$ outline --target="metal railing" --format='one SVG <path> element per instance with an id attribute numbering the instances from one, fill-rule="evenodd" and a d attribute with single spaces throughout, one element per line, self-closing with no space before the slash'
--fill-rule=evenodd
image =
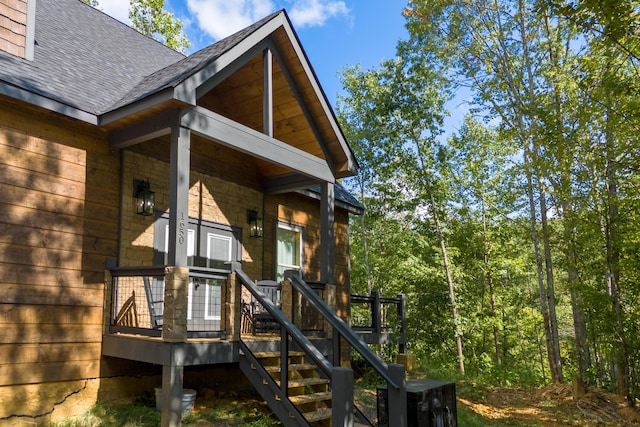
<path id="1" fill-rule="evenodd" d="M 340 366 L 342 340 L 354 351 L 385 381 L 388 390 L 389 418 L 395 426 L 405 426 L 407 421 L 405 385 L 406 377 L 405 366 L 396 364 L 387 364 L 363 341 L 361 337 L 340 318 L 301 278 L 294 274 L 288 277 L 294 289 L 302 295 L 321 315 L 331 326 L 333 333 L 332 341 L 333 345 L 332 353 L 334 366 Z M 353 406 L 360 421 L 374 425 L 373 421 L 356 406 Z"/>
<path id="2" fill-rule="evenodd" d="M 164 305 L 165 267 L 161 266 L 151 267 L 115 267 L 107 269 L 111 279 L 111 287 L 109 331 L 156 337 L 161 336 L 163 320 Z M 189 275 L 187 306 L 187 337 L 220 338 L 226 335 L 227 317 L 225 299 L 229 270 L 190 268 Z"/>
<path id="3" fill-rule="evenodd" d="M 263 385 L 261 394 L 278 417 L 286 425 L 310 425 L 295 405 L 289 399 L 289 383 L 288 354 L 294 345 L 296 350 L 303 351 L 318 369 L 321 375 L 339 388 L 348 388 L 350 384 L 336 384 L 335 381 L 344 381 L 346 375 L 341 375 L 344 369 L 338 366 L 334 367 L 325 357 L 275 304 L 242 270 L 239 265 L 234 265 L 234 271 L 241 284 L 272 317 L 280 326 L 280 373 L 279 384 L 274 381 L 260 364 L 247 345 L 241 341 L 241 349 L 245 359 L 240 357 L 241 369 L 246 358 L 247 363 L 252 369 L 247 368 L 243 370 L 248 376 L 252 372 L 261 377 L 253 383 Z M 352 415 L 352 400 L 350 406 L 348 402 L 345 404 L 332 406 L 332 419 L 337 420 L 343 420 Z"/>
<path id="4" fill-rule="evenodd" d="M 351 294 L 350 298 L 351 308 L 351 327 L 369 344 L 397 344 L 399 353 L 405 353 L 406 349 L 406 302 L 404 294 L 399 294 L 395 297 L 383 297 L 378 290 L 373 290 L 370 295 Z"/>

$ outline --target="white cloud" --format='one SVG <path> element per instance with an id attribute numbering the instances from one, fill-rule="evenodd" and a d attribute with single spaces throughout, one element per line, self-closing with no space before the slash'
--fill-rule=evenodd
<path id="1" fill-rule="evenodd" d="M 193 14 L 200 28 L 205 31 L 215 39 L 220 39 L 248 26 L 272 12 L 276 10 L 274 4 L 269 0 L 187 0 L 187 4 L 189 11 Z"/>
<path id="2" fill-rule="evenodd" d="M 350 13 L 344 1 L 303 0 L 294 0 L 289 14 L 294 25 L 299 28 L 307 26 L 323 26 L 327 20 L 336 16 L 343 15 L 347 16 Z"/>
<path id="3" fill-rule="evenodd" d="M 348 16 L 349 10 L 344 1 L 326 0 L 280 0 L 275 2 L 271 0 L 187 0 L 186 2 L 190 13 L 194 15 L 194 19 L 199 27 L 215 39 L 218 40 L 252 24 L 256 21 L 281 8 L 286 8 L 295 28 L 301 28 L 307 26 L 323 26 L 328 19 L 341 15 Z"/>
<path id="4" fill-rule="evenodd" d="M 103 12 L 124 23 L 130 26 L 131 22 L 128 15 L 129 14 L 130 0 L 103 0 L 99 2 L 98 9 L 102 10 Z"/>

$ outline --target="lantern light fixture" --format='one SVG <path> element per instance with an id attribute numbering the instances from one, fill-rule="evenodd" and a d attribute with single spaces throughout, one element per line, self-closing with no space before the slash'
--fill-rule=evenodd
<path id="1" fill-rule="evenodd" d="M 149 181 L 145 180 L 134 179 L 133 188 L 133 195 L 136 200 L 136 213 L 140 215 L 148 216 L 153 215 L 154 211 L 155 201 L 155 195 L 153 191 L 151 191 Z"/>
<path id="2" fill-rule="evenodd" d="M 246 213 L 247 215 L 247 224 L 249 224 L 250 237 L 258 238 L 263 237 L 263 219 L 259 217 L 257 210 L 247 209 Z"/>

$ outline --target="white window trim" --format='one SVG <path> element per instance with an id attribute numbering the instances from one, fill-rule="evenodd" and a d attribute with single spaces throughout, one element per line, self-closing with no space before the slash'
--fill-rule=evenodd
<path id="1" fill-rule="evenodd" d="M 278 246 L 277 230 L 276 231 L 276 236 L 275 243 L 276 247 L 274 260 L 275 261 L 276 276 L 279 268 L 282 267 L 290 269 L 294 269 L 299 271 L 300 277 L 303 277 L 304 273 L 304 230 L 305 230 L 303 226 L 285 222 L 281 221 L 277 221 L 277 229 L 282 229 L 290 231 L 297 232 L 299 236 L 299 265 L 281 264 L 279 262 L 279 257 L 277 252 Z"/>

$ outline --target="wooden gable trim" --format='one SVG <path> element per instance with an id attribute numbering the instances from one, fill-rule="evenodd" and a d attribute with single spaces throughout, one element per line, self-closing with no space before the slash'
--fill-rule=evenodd
<path id="1" fill-rule="evenodd" d="M 322 137 L 319 131 L 316 123 L 304 100 L 296 83 L 280 52 L 273 41 L 270 46 L 291 89 L 293 94 L 299 105 L 321 148 L 330 167 L 334 172 L 335 176 L 335 166 L 330 153 L 327 147 L 327 144 Z"/>
<path id="2" fill-rule="evenodd" d="M 263 41 L 269 37 L 282 23 L 284 19 L 282 15 L 278 15 L 215 60 L 186 79 L 176 87 L 174 91 L 176 98 L 193 105 L 196 104 L 197 99 L 209 91 L 220 82 L 235 72 L 251 58 L 264 50 Z"/>
<path id="3" fill-rule="evenodd" d="M 206 138 L 261 159 L 295 171 L 322 182 L 335 182 L 333 173 L 324 160 L 282 142 L 276 139 L 235 122 L 223 116 L 200 107 L 194 107 L 181 118 L 180 125 L 191 130 L 195 133 Z"/>
<path id="4" fill-rule="evenodd" d="M 344 153 L 347 158 L 347 170 L 354 174 L 357 170 L 357 162 L 344 136 L 331 107 L 328 104 L 326 97 L 317 80 L 315 73 L 312 69 L 307 57 L 288 19 L 284 19 L 287 21 L 287 25 L 282 25 L 287 34 L 297 55 L 301 59 L 301 63 L 316 95 L 321 105 L 324 112 L 328 118 L 334 133 L 339 142 Z"/>

